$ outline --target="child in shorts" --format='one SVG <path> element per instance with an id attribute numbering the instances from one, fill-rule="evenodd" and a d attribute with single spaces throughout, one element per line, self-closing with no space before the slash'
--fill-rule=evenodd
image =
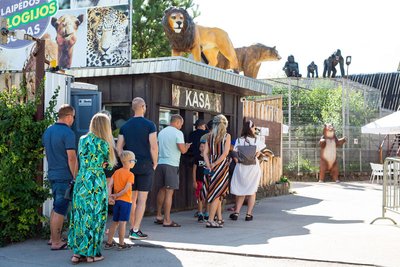
<path id="1" fill-rule="evenodd" d="M 203 157 L 203 153 L 205 145 L 206 139 L 202 140 L 200 140 L 199 151 L 200 149 L 200 155 L 195 157 L 193 167 L 193 187 L 195 190 L 195 195 L 197 200 L 198 208 L 197 214 L 198 222 L 203 222 L 208 220 L 208 206 L 203 204 L 205 204 L 205 193 L 203 189 L 204 179 L 204 172 L 205 162 Z M 206 211 L 203 213 L 204 206 L 206 207 Z"/>
<path id="2" fill-rule="evenodd" d="M 132 185 L 134 182 L 134 174 L 129 170 L 134 167 L 136 162 L 135 156 L 133 152 L 124 150 L 119 157 L 123 165 L 121 169 L 116 170 L 112 176 L 108 186 L 109 198 L 109 202 L 111 205 L 114 201 L 113 214 L 113 221 L 109 229 L 108 240 L 103 249 L 111 249 L 116 247 L 120 250 L 124 250 L 132 248 L 132 245 L 124 242 L 126 226 L 126 222 L 129 221 L 130 214 L 132 203 Z M 115 232 L 119 226 L 119 243 L 116 243 L 113 239 Z M 112 195 L 111 193 L 113 188 L 114 190 Z"/>

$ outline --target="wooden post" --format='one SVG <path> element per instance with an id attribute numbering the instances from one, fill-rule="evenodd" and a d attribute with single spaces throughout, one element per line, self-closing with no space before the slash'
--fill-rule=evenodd
<path id="1" fill-rule="evenodd" d="M 36 56 L 35 54 L 36 59 L 35 74 L 36 72 L 35 87 L 35 91 L 37 94 L 37 91 L 40 87 L 41 83 L 44 79 L 45 71 L 44 72 L 45 64 L 45 40 L 40 39 L 36 39 Z M 41 93 L 40 102 L 37 107 L 37 111 L 35 117 L 37 121 L 43 120 L 44 118 L 44 93 L 45 95 L 44 88 Z"/>

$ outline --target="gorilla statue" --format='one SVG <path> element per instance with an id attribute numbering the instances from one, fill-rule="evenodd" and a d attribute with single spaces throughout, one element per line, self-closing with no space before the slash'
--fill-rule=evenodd
<path id="1" fill-rule="evenodd" d="M 313 60 L 307 67 L 307 78 L 310 78 L 311 75 L 313 79 L 314 77 L 314 72 L 315 74 L 317 79 L 318 77 L 318 67 L 314 62 Z"/>
<path id="2" fill-rule="evenodd" d="M 341 74 L 342 77 L 345 77 L 344 64 L 344 59 L 342 55 L 341 54 L 341 50 L 339 49 L 337 49 L 337 51 L 333 53 L 330 57 L 324 60 L 324 66 L 323 75 L 324 79 L 326 77 L 331 78 L 329 77 L 335 78 L 337 72 L 336 67 L 336 66 L 339 62 Z M 332 76 L 331 74 L 332 72 Z"/>
<path id="3" fill-rule="evenodd" d="M 299 74 L 299 69 L 298 64 L 299 63 L 295 62 L 294 57 L 293 55 L 289 55 L 287 61 L 284 66 L 283 69 L 284 70 L 287 77 L 301 77 L 301 74 Z"/>

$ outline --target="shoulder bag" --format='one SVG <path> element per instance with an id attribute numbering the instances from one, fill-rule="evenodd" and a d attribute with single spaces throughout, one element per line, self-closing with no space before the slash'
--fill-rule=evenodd
<path id="1" fill-rule="evenodd" d="M 237 154 L 238 162 L 244 165 L 255 165 L 256 163 L 256 152 L 257 146 L 255 145 L 251 145 L 247 139 L 247 137 L 242 145 L 238 145 L 237 148 Z M 247 142 L 247 146 L 246 144 Z"/>

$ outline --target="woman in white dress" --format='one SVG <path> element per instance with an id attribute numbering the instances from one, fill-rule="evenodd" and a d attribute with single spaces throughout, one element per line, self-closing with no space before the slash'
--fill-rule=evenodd
<path id="1" fill-rule="evenodd" d="M 233 158 L 237 162 L 232 176 L 231 185 L 231 193 L 236 195 L 236 200 L 235 211 L 230 215 L 230 219 L 237 220 L 239 216 L 241 208 L 246 197 L 247 197 L 247 211 L 245 219 L 247 221 L 253 220 L 253 209 L 255 204 L 256 194 L 259 185 L 262 172 L 261 171 L 259 162 L 257 158 L 254 165 L 245 165 L 238 162 L 237 158 Z M 266 146 L 259 138 L 258 140 L 255 134 L 256 130 L 255 124 L 250 120 L 244 123 L 241 135 L 241 137 L 237 139 L 234 147 L 234 151 L 238 151 L 237 146 L 250 145 L 256 145 L 256 158 L 260 154 L 260 151 Z"/>

